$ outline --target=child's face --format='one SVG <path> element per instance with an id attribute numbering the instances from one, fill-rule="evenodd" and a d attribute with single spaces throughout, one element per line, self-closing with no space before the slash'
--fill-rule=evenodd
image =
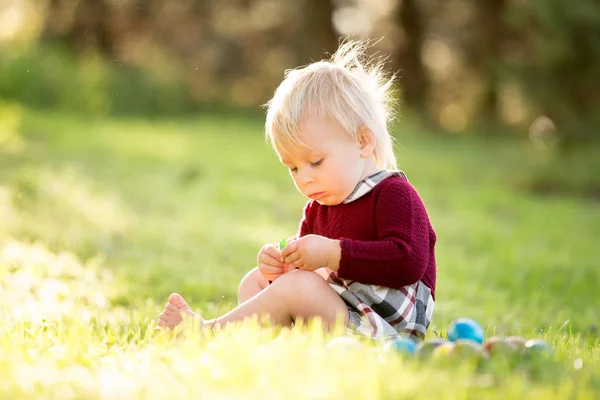
<path id="1" fill-rule="evenodd" d="M 287 166 L 298 190 L 305 196 L 325 205 L 336 205 L 342 203 L 351 193 L 361 180 L 377 171 L 373 157 L 374 146 L 371 131 L 358 135 L 362 138 L 365 134 L 371 139 L 355 141 L 337 121 L 330 119 L 318 118 L 306 118 L 301 125 L 299 139 L 305 146 L 291 146 L 285 149 L 278 149 L 278 153 L 283 164 Z"/>

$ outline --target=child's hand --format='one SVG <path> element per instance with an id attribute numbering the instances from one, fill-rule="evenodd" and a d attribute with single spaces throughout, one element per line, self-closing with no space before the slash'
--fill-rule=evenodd
<path id="1" fill-rule="evenodd" d="M 318 235 L 307 235 L 296 240 L 291 241 L 280 253 L 284 258 L 284 262 L 300 269 L 312 271 L 324 267 L 328 268 L 335 271 L 339 268 L 339 263 L 341 256 L 341 248 L 339 240 L 334 240 Z"/>
<path id="2" fill-rule="evenodd" d="M 272 282 L 287 271 L 287 267 L 284 263 L 281 254 L 276 245 L 272 244 L 266 244 L 260 249 L 258 256 L 258 268 L 264 278 Z"/>

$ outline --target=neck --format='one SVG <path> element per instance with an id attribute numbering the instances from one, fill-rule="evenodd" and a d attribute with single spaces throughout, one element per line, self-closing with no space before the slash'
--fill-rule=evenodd
<path id="1" fill-rule="evenodd" d="M 365 179 L 367 177 L 376 173 L 380 170 L 371 159 L 366 164 L 360 179 L 361 180 Z"/>

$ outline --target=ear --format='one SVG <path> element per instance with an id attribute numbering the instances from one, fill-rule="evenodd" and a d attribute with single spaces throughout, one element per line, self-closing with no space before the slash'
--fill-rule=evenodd
<path id="1" fill-rule="evenodd" d="M 375 148 L 375 136 L 371 130 L 367 126 L 363 125 L 359 129 L 357 133 L 357 143 L 360 153 L 361 157 L 366 158 L 372 156 L 374 152 Z"/>

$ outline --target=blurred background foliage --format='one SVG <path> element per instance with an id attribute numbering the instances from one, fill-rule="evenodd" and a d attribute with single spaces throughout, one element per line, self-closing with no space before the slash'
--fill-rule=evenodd
<path id="1" fill-rule="evenodd" d="M 391 132 L 398 140 L 398 160 L 423 198 L 438 235 L 438 303 L 431 333 L 445 329 L 453 319 L 469 315 L 497 334 L 553 335 L 563 341 L 557 350 L 577 356 L 590 345 L 589 359 L 597 361 L 600 320 L 600 255 L 597 251 L 600 225 L 600 4 L 596 0 L 0 0 L 0 295 L 0 315 L 12 315 L 20 321 L 70 321 L 87 332 L 96 314 L 98 339 L 74 334 L 70 340 L 87 353 L 90 340 L 130 341 L 128 334 L 155 317 L 169 294 L 176 289 L 209 318 L 235 305 L 237 283 L 254 263 L 260 246 L 294 234 L 305 199 L 292 187 L 288 173 L 262 139 L 265 105 L 288 70 L 326 57 L 346 38 L 372 40 L 371 55 L 386 58 L 390 73 L 397 73 L 395 92 L 401 109 Z M 27 346 L 21 346 L 22 328 L 8 323 L 4 350 L 14 351 L 0 371 L 18 371 L 29 363 L 41 373 Z M 588 372 L 558 373 L 551 380 L 566 389 L 599 386 L 598 369 L 583 356 Z M 535 388 L 518 374 L 514 381 Z M 102 352 L 90 362 L 102 364 Z M 48 348 L 42 340 L 32 348 Z"/>
<path id="2" fill-rule="evenodd" d="M 596 160 L 600 107 L 600 4 L 595 0 L 418 0 L 29 0 L 2 0 L 0 10 L 0 145 L 18 149 L 19 107 L 63 110 L 97 117 L 110 114 L 154 116 L 237 110 L 259 113 L 283 77 L 284 70 L 309 63 L 335 51 L 340 40 L 346 38 L 373 39 L 372 54 L 387 57 L 389 71 L 398 73 L 398 92 L 402 118 L 420 121 L 432 131 L 486 136 L 519 134 L 528 138 L 541 153 L 540 172 L 530 186 L 541 192 L 567 191 L 600 198 L 600 162 Z"/>

